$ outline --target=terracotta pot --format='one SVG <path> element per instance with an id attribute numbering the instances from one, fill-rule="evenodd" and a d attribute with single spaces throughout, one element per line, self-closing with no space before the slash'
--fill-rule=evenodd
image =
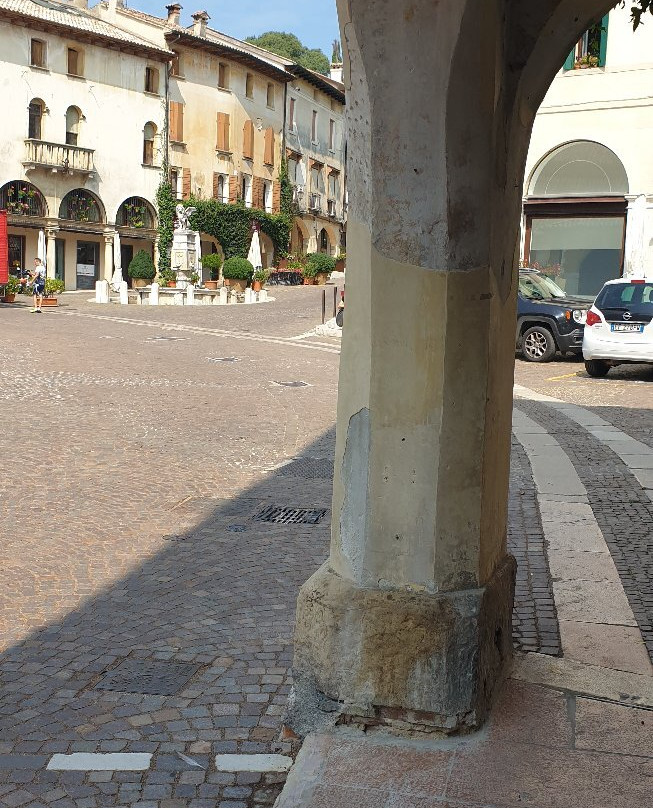
<path id="1" fill-rule="evenodd" d="M 15 301 L 16 294 L 14 293 L 6 293 L 2 298 L 2 302 L 7 303 L 14 303 Z"/>
<path id="2" fill-rule="evenodd" d="M 315 278 L 311 277 L 304 277 L 303 281 L 303 285 L 314 285 Z"/>
<path id="3" fill-rule="evenodd" d="M 316 285 L 325 285 L 327 281 L 328 277 L 328 273 L 322 272 L 318 272 L 315 278 L 315 281 Z"/>
<path id="4" fill-rule="evenodd" d="M 260 281 L 253 281 L 252 287 L 253 291 L 257 292 L 261 291 L 263 287 L 263 283 Z"/>
<path id="5" fill-rule="evenodd" d="M 284 258 L 280 258 L 278 262 L 278 268 L 281 269 L 287 269 L 288 263 L 288 259 Z"/>
<path id="6" fill-rule="evenodd" d="M 176 288 L 176 281 L 170 281 L 165 285 L 169 288 Z"/>
<path id="7" fill-rule="evenodd" d="M 143 288 L 147 286 L 148 285 L 148 281 L 147 279 L 137 278 L 132 278 L 131 280 L 132 284 L 132 288 Z"/>
<path id="8" fill-rule="evenodd" d="M 229 279 L 229 284 L 230 288 L 238 292 L 244 292 L 247 287 L 247 279 Z"/>
<path id="9" fill-rule="evenodd" d="M 218 286 L 218 281 L 216 280 L 208 280 L 204 282 L 204 286 L 206 289 L 213 290 L 217 290 Z"/>
<path id="10" fill-rule="evenodd" d="M 58 306 L 58 301 L 57 297 L 44 297 L 42 300 L 42 307 L 53 307 Z"/>
<path id="11" fill-rule="evenodd" d="M 335 267 L 335 271 L 341 272 L 344 271 L 345 267 L 345 260 L 343 259 L 337 259 Z"/>

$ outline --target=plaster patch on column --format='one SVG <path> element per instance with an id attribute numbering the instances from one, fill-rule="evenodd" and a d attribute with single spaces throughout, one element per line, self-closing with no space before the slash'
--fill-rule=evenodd
<path id="1" fill-rule="evenodd" d="M 367 496 L 369 465 L 369 446 L 370 438 L 369 409 L 363 408 L 352 415 L 349 421 L 341 469 L 341 473 L 345 494 L 340 516 L 340 536 L 341 552 L 347 560 L 356 579 L 360 582 L 364 553 L 365 529 L 367 514 Z"/>

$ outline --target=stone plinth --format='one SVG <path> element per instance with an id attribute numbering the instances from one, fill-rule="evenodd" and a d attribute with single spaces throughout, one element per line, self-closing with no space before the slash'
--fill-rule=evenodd
<path id="1" fill-rule="evenodd" d="M 196 272 L 199 274 L 198 265 L 198 259 L 196 247 L 196 235 L 195 231 L 187 230 L 175 230 L 173 237 L 173 242 L 171 250 L 171 268 L 177 273 L 177 286 L 184 290 L 190 281 L 190 276 Z"/>

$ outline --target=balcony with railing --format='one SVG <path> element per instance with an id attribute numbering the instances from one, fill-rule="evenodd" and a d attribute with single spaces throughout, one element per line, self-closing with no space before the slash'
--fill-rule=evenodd
<path id="1" fill-rule="evenodd" d="M 26 152 L 23 164 L 28 169 L 46 168 L 54 172 L 59 172 L 77 173 L 90 175 L 95 171 L 93 162 L 94 150 L 76 146 L 48 142 L 40 140 L 30 139 L 25 141 Z"/>

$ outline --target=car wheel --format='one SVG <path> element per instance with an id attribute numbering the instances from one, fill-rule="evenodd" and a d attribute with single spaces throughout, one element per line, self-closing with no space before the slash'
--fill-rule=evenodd
<path id="1" fill-rule="evenodd" d="M 610 368 L 610 364 L 604 360 L 585 360 L 585 368 L 589 376 L 597 378 L 606 376 Z"/>
<path id="2" fill-rule="evenodd" d="M 556 351 L 556 345 L 552 334 L 545 326 L 534 326 L 525 331 L 522 338 L 522 354 L 527 361 L 536 362 L 547 362 L 553 357 Z"/>
<path id="3" fill-rule="evenodd" d="M 344 315 L 344 308 L 340 308 L 337 313 L 336 316 L 336 325 L 342 328 L 343 327 Z"/>

